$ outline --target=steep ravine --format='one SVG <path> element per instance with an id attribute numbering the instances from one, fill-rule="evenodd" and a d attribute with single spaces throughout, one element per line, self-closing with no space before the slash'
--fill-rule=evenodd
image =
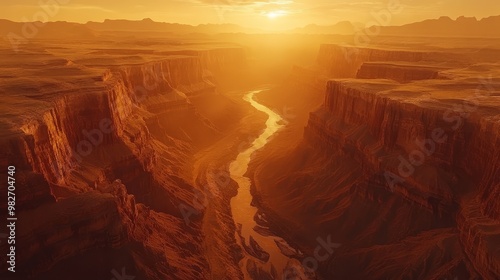
<path id="1" fill-rule="evenodd" d="M 500 273 L 497 239 L 500 228 L 500 170 L 500 125 L 497 99 L 500 82 L 494 78 L 489 91 L 475 78 L 467 76 L 477 68 L 489 75 L 487 66 L 470 64 L 473 59 L 456 53 L 344 47 L 325 45 L 320 48 L 317 67 L 310 69 L 295 67 L 285 83 L 270 90 L 252 94 L 245 102 L 245 54 L 242 48 L 163 52 L 164 57 L 146 62 L 121 65 L 76 65 L 89 77 L 46 87 L 29 100 L 39 98 L 27 114 L 12 121 L 12 127 L 2 131 L 2 161 L 17 167 L 19 223 L 17 234 L 20 254 L 17 260 L 21 279 L 110 279 L 111 271 L 124 269 L 139 279 L 280 279 L 280 269 L 295 271 L 284 279 L 307 279 L 293 274 L 304 270 L 313 279 L 496 279 Z M 401 173 L 401 160 L 420 150 L 425 158 L 404 178 L 387 176 Z M 476 104 L 465 101 L 473 94 L 482 96 L 472 111 L 448 112 L 448 107 Z M 59 59 L 63 67 L 77 67 L 65 59 Z M 437 138 L 435 128 L 446 136 L 445 142 Z M 434 143 L 418 144 L 421 139 L 434 139 Z M 89 266 L 86 271 L 78 273 L 82 262 Z M 229 95 L 223 88 L 239 89 Z M 7 250 L 1 242 L 0 251 Z"/>
<path id="2" fill-rule="evenodd" d="M 250 191 L 251 181 L 248 177 L 245 177 L 250 162 L 254 153 L 265 146 L 270 139 L 283 127 L 283 118 L 277 113 L 255 101 L 254 95 L 267 90 L 252 91 L 245 95 L 244 99 L 250 103 L 253 107 L 267 115 L 266 126 L 263 132 L 252 142 L 250 147 L 240 152 L 236 158 L 229 164 L 229 175 L 238 184 L 238 192 L 236 196 L 231 199 L 231 211 L 237 229 L 236 236 L 238 243 L 243 249 L 244 253 L 244 257 L 240 262 L 240 267 L 244 274 L 244 279 L 284 279 L 288 278 L 287 274 L 290 266 L 297 265 L 297 261 L 283 253 L 281 248 L 288 248 L 292 251 L 295 251 L 284 240 L 276 236 L 263 234 L 267 229 L 265 226 L 259 225 L 258 220 L 265 220 L 265 218 L 258 215 L 259 209 L 251 204 L 253 199 Z M 304 275 L 302 269 L 296 272 Z"/>
<path id="3" fill-rule="evenodd" d="M 455 53 L 345 47 L 326 45 L 321 48 L 318 58 L 318 73 L 337 79 L 326 82 L 323 105 L 316 109 L 297 111 L 296 116 L 309 115 L 301 141 L 284 138 L 276 138 L 257 154 L 250 168 L 254 185 L 254 197 L 266 216 L 272 230 L 303 251 L 306 256 L 314 256 L 318 243 L 317 238 L 328 238 L 342 245 L 325 260 L 318 261 L 317 273 L 325 279 L 470 279 L 495 279 L 500 275 L 496 239 L 500 225 L 496 215 L 498 190 L 500 180 L 499 167 L 500 126 L 495 91 L 500 86 L 496 79 L 491 80 L 488 89 L 480 79 L 485 73 L 469 71 L 466 75 L 447 75 L 462 69 L 475 69 L 471 58 L 466 55 L 459 56 Z M 315 93 L 315 87 L 306 77 L 301 86 L 277 92 L 274 98 L 261 97 L 265 104 L 279 110 L 284 103 L 279 101 L 302 96 L 304 102 L 312 97 L 300 94 L 304 87 Z M 402 170 L 412 173 L 401 178 L 401 161 L 415 162 L 416 158 L 407 158 L 420 151 L 424 156 L 424 160 Z M 300 128 L 288 127 L 281 134 L 296 135 Z M 434 65 L 446 65 L 445 69 L 436 69 L 436 75 L 427 70 Z M 468 114 L 456 109 L 461 104 L 470 106 Z M 438 133 L 445 136 L 445 140 L 436 138 Z M 293 77 L 289 83 L 298 83 Z"/>
<path id="4" fill-rule="evenodd" d="M 197 187 L 182 167 L 191 166 L 196 152 L 211 145 L 236 126 L 249 107 L 245 102 L 235 102 L 235 98 L 216 92 L 216 85 L 225 83 L 224 71 L 236 73 L 245 64 L 244 52 L 227 49 L 185 56 L 168 56 L 164 59 L 137 65 L 111 66 L 100 76 L 85 80 L 77 92 L 43 93 L 54 98 L 47 110 L 31 115 L 21 123 L 19 132 L 10 134 L 1 144 L 8 163 L 17 166 L 17 178 L 25 178 L 18 183 L 19 198 L 17 204 L 21 216 L 17 242 L 24 245 L 18 249 L 24 252 L 16 261 L 23 278 L 50 279 L 50 275 L 70 275 L 80 260 L 87 260 L 99 250 L 104 254 L 116 255 L 118 249 L 124 257 L 122 265 L 111 259 L 95 265 L 97 269 L 71 278 L 84 279 L 91 277 L 110 278 L 112 269 L 120 269 L 123 265 L 140 279 L 209 279 L 209 266 L 203 246 L 202 215 L 187 223 L 179 205 L 194 207 Z M 206 110 L 206 100 L 219 106 L 220 111 Z M 237 268 L 237 260 L 228 260 L 225 265 Z M 235 230 L 230 228 L 220 233 L 227 235 Z"/>

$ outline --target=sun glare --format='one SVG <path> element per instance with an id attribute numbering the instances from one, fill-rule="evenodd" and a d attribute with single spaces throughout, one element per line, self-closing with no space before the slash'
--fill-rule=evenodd
<path id="1" fill-rule="evenodd" d="M 269 19 L 273 19 L 284 16 L 285 14 L 286 16 L 286 12 L 282 10 L 277 10 L 275 11 L 271 11 L 266 13 L 266 15 Z"/>

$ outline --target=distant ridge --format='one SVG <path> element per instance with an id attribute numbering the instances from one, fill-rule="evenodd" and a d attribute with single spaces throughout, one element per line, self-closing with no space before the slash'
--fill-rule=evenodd
<path id="1" fill-rule="evenodd" d="M 73 38 L 88 39 L 95 38 L 101 32 L 112 31 L 135 32 L 195 33 L 205 33 L 209 34 L 224 33 L 273 33 L 268 31 L 243 27 L 235 24 L 201 24 L 196 26 L 185 24 L 160 22 L 156 22 L 149 18 L 143 20 L 107 19 L 102 22 L 90 21 L 84 24 L 61 21 L 42 24 L 41 22 L 31 23 L 16 22 L 0 19 L 0 36 L 5 36 L 11 32 L 22 36 L 23 28 L 27 30 L 26 25 L 35 26 L 37 30 L 37 38 Z M 474 17 L 459 17 L 455 20 L 445 16 L 436 19 L 431 19 L 399 26 L 380 26 L 380 31 L 378 35 L 401 36 L 446 37 L 495 37 L 500 38 L 500 16 L 492 16 L 478 20 Z M 321 25 L 311 24 L 301 28 L 297 28 L 281 32 L 299 34 L 328 34 L 349 35 L 364 31 L 363 24 L 346 21 L 342 21 L 332 25 Z"/>
<path id="2" fill-rule="evenodd" d="M 437 19 L 431 19 L 400 26 L 391 26 L 381 27 L 381 35 L 414 36 L 445 37 L 500 37 L 500 16 L 492 16 L 478 20 L 474 17 L 466 17 L 462 16 L 454 20 L 448 17 L 444 16 Z"/>
<path id="3" fill-rule="evenodd" d="M 9 41 L 9 38 L 23 38 L 26 40 L 33 37 L 44 39 L 57 39 L 61 38 L 70 39 L 95 39 L 98 33 L 93 30 L 88 28 L 82 24 L 63 21 L 51 22 L 44 23 L 40 22 L 15 22 L 3 19 L 0 19 L 0 37 L 10 36 L 5 40 Z"/>
<path id="4" fill-rule="evenodd" d="M 445 16 L 435 19 L 431 19 L 399 26 L 380 26 L 380 33 L 377 35 L 408 36 L 451 37 L 500 37 L 500 15 L 485 18 L 478 20 L 474 17 L 466 17 L 462 16 L 454 20 L 449 17 Z M 343 21 L 333 25 L 321 25 L 311 24 L 301 28 L 290 30 L 291 33 L 326 34 L 335 34 L 344 35 L 355 34 L 358 32 L 363 32 L 363 24 L 359 23 L 352 23 L 348 21 Z M 366 34 L 371 34 L 371 32 L 366 32 Z"/>
<path id="5" fill-rule="evenodd" d="M 185 24 L 160 22 L 156 22 L 149 18 L 144 18 L 146 19 L 136 21 L 132 20 L 122 20 L 124 19 L 111 20 L 107 19 L 103 22 L 87 22 L 85 25 L 90 28 L 97 31 L 146 31 L 161 32 L 184 33 L 236 33 L 245 32 L 252 33 L 259 30 L 253 29 L 245 28 L 235 24 L 203 24 L 196 26 Z"/>

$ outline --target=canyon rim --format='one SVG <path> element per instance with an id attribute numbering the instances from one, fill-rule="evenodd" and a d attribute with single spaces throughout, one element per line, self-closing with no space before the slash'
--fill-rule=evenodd
<path id="1" fill-rule="evenodd" d="M 473 5 L 464 1 L 353 1 L 348 4 L 342 1 L 146 1 L 140 4 L 78 0 L 27 1 L 0 4 L 0 90 L 0 142 L 1 182 L 0 279 L 196 280 L 421 279 L 500 279 L 500 19 L 498 2 L 483 0 Z"/>

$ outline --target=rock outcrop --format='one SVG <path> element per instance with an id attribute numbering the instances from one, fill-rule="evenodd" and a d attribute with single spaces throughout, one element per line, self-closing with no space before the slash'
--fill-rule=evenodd
<path id="1" fill-rule="evenodd" d="M 284 154 L 272 143 L 257 156 L 254 167 L 255 197 L 267 212 L 270 228 L 298 245 L 305 255 L 315 255 L 316 237 L 329 236 L 343 246 L 317 268 L 325 278 L 347 278 L 408 279 L 435 278 L 439 279 L 459 277 L 495 279 L 500 275 L 498 253 L 495 243 L 500 227 L 498 209 L 500 122 L 497 96 L 500 89 L 499 72 L 498 64 L 472 63 L 473 59 L 467 55 L 460 56 L 452 50 L 444 52 L 358 48 L 327 45 L 321 48 L 318 60 L 323 74 L 337 79 L 327 81 L 324 104 L 310 115 L 301 144 Z M 265 154 L 273 154 L 272 160 Z"/>
<path id="2" fill-rule="evenodd" d="M 361 47 L 346 45 L 345 46 L 330 44 L 323 44 L 320 48 L 317 58 L 317 63 L 320 69 L 329 77 L 342 78 L 355 78 L 362 65 L 367 62 L 384 62 L 386 65 L 392 62 L 409 66 L 413 64 L 424 62 L 448 61 L 451 62 L 455 60 L 456 62 L 472 60 L 458 54 L 439 51 L 422 49 L 418 50 L 406 49 L 395 49 L 368 47 Z M 381 77 L 382 73 L 377 74 Z"/>
<path id="3" fill-rule="evenodd" d="M 37 276 L 64 259 L 84 252 L 92 248 L 101 248 L 105 247 L 116 248 L 123 246 L 128 236 L 124 230 L 122 222 L 114 196 L 110 194 L 103 194 L 96 192 L 91 192 L 68 198 L 55 203 L 45 204 L 33 210 L 21 212 L 18 218 L 21 222 L 16 230 L 16 248 L 20 253 L 17 259 L 18 266 L 17 273 L 29 279 Z M 122 205 L 122 208 L 126 207 L 130 205 Z"/>
<path id="4" fill-rule="evenodd" d="M 78 258 L 86 259 L 95 251 L 120 253 L 128 257 L 128 263 L 140 279 L 205 279 L 209 270 L 202 248 L 202 237 L 198 217 L 188 226 L 178 205 L 194 208 L 196 187 L 181 167 L 191 164 L 190 157 L 198 150 L 217 140 L 221 132 L 231 125 L 228 118 L 219 114 L 233 113 L 233 120 L 238 122 L 238 107 L 226 96 L 216 92 L 216 86 L 226 82 L 225 72 L 236 74 L 246 65 L 243 49 L 226 47 L 166 55 L 165 51 L 149 52 L 148 58 L 130 58 L 130 64 L 122 64 L 120 50 L 100 50 L 83 59 L 69 57 L 66 62 L 48 63 L 56 61 L 53 54 L 33 52 L 33 65 L 22 65 L 18 71 L 27 75 L 38 68 L 37 62 L 45 67 L 38 77 L 21 86 L 24 77 L 14 77 L 3 82 L 6 98 L 13 99 L 14 107 L 1 114 L 2 162 L 16 167 L 19 225 L 17 238 L 19 243 L 17 264 L 26 279 L 61 273 L 58 277 L 70 277 L 71 273 L 63 264 L 76 263 Z M 220 106 L 221 111 L 208 111 L 200 104 L 207 99 Z M 109 267 L 104 277 L 115 267 Z M 226 118 L 223 126 L 220 118 Z M 112 263 L 104 263 L 103 268 Z"/>
<path id="5" fill-rule="evenodd" d="M 443 69 L 435 67 L 412 65 L 405 65 L 389 63 L 367 62 L 368 63 L 363 63 L 357 73 L 356 78 L 363 79 L 391 79 L 397 81 L 401 83 L 405 83 L 410 82 L 415 80 L 419 80 L 436 79 L 440 78 L 439 71 Z"/>

